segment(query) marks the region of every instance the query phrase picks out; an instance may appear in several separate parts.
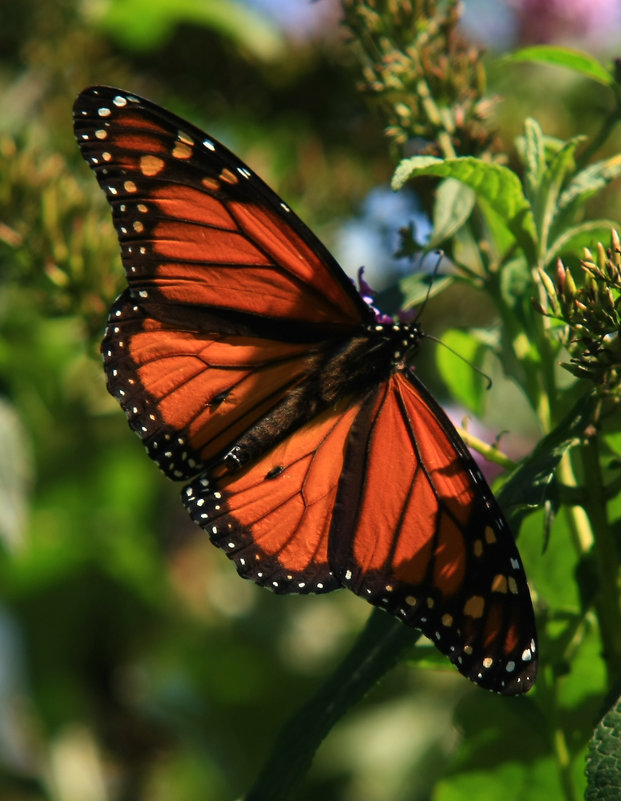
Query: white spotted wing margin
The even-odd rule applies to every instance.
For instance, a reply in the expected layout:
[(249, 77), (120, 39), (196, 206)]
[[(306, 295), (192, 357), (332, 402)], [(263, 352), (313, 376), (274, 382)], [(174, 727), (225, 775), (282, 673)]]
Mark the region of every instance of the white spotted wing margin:
[(234, 561), (240, 574), (278, 592), (325, 592), (343, 585), (411, 626), (420, 627), (463, 673), (482, 687), (513, 695), (529, 689), (536, 671), (536, 637), (531, 600), (518, 552), (493, 495), (452, 425), (424, 387), (404, 366), (422, 337), (418, 326), (382, 321), (356, 291), (329, 252), (279, 197), (230, 151), (192, 125), (148, 101), (116, 89), (96, 86), (80, 94), (74, 107), (75, 135), (111, 206), (129, 286), (112, 309), (102, 351), (109, 386), (153, 458), (171, 479), (190, 480), (183, 497), (192, 517)]
[(342, 402), (337, 409), (325, 411), (297, 429), (294, 434), (248, 465), (233, 472), (225, 472), (222, 466), (199, 476), (184, 489), (181, 496), (193, 520), (207, 531), (213, 543), (224, 550), (234, 562), (240, 574), (278, 593), (323, 593), (342, 586), (328, 562), (328, 546), (333, 508), (342, 470), (342, 456), (351, 427), (363, 403)]
[[(533, 611), (525, 575), (513, 538), (478, 468), (445, 415), (418, 380), (398, 372), (362, 402), (320, 415), (266, 455), (242, 470), (222, 477), (207, 472), (187, 486), (183, 498), (190, 514), (235, 563), (240, 574), (279, 593), (324, 592), (342, 585), (413, 627), (420, 628), (466, 677), (485, 688), (505, 694), (519, 694), (531, 688), (536, 672), (536, 638)], [(315, 495), (306, 495), (308, 486), (316, 486)]]

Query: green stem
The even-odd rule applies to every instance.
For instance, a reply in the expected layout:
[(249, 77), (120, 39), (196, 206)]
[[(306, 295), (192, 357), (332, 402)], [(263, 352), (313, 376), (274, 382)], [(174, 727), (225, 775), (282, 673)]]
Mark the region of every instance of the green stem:
[(553, 748), (555, 755), (560, 781), (567, 801), (578, 801), (578, 797), (576, 791), (571, 770), (571, 759), (564, 731), (561, 725), (556, 725), (553, 734)]
[(380, 610), (374, 610), (354, 645), (340, 665), (311, 698), (295, 713), (282, 730), (266, 763), (255, 784), (244, 801), (285, 801), (307, 771), (318, 747), (330, 730), (352, 705), (359, 701), (417, 640), (421, 636), (419, 632), (388, 616)]
[(607, 513), (606, 493), (601, 471), (598, 436), (594, 429), (579, 449), (587, 492), (584, 507), (590, 526), (593, 537), (593, 551), (599, 578), (599, 590), (595, 600), (595, 607), (602, 639), (603, 653), (607, 669), (609, 687), (616, 680), (621, 670), (621, 642), (619, 635), (621, 628), (621, 608), (619, 604), (618, 581), (619, 559)]
[(606, 141), (611, 134), (615, 126), (621, 119), (621, 102), (618, 97), (615, 106), (610, 112), (604, 120), (597, 134), (593, 137), (588, 145), (580, 154), (578, 163), (578, 167), (583, 167), (588, 164), (594, 155)]
[(455, 426), (460, 436), (469, 448), (475, 450), (487, 460), (491, 463), (497, 464), (509, 472), (516, 468), (516, 462), (504, 454), (499, 448), (497, 443), (490, 444), (473, 435), (466, 429), (459, 426)]

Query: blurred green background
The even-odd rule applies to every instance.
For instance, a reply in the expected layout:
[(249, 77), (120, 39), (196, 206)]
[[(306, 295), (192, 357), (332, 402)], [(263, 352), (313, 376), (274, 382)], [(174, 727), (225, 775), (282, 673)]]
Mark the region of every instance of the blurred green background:
[[(252, 781), (282, 723), (338, 661), (364, 623), (370, 609), (350, 593), (320, 597), (276, 597), (238, 578), (232, 565), (187, 518), (174, 487), (151, 464), (115, 402), (106, 393), (97, 349), (109, 305), (123, 284), (117, 242), (103, 196), (80, 157), (72, 135), (71, 108), (75, 95), (88, 84), (105, 83), (143, 94), (201, 126), (238, 153), (297, 210), (353, 274), (366, 247), (388, 264), (398, 228), (414, 218), (425, 224), (412, 199), (398, 208), (377, 202), (393, 173), (380, 123), (356, 91), (357, 69), (339, 20), (339, 3), (130, 0), (0, 0), (0, 769), (0, 799), (8, 801), (207, 801), (239, 797)], [(516, 707), (470, 686), (451, 667), (425, 672), (402, 664), (335, 730), (322, 748), (298, 799), (397, 801), (463, 797), (438, 790), (438, 778), (456, 770), (468, 749), (497, 740), (489, 727), (465, 742), (456, 721), (485, 718), (512, 722)], [(537, 117), (547, 133), (564, 136), (590, 131), (589, 110), (599, 110), (597, 90), (559, 72), (490, 66), (491, 91), (505, 94), (496, 122), (508, 148), (526, 113)], [(544, 27), (542, 18), (516, 14), (516, 4), (477, 1), (467, 5), (466, 30), (493, 51), (539, 40), (571, 42), (606, 52), (621, 32), (600, 12), (600, 25)], [(480, 312), (456, 296), (429, 304), (426, 328), (480, 320)], [(539, 763), (540, 796), (534, 783), (525, 798), (550, 798), (545, 761)], [(507, 786), (511, 786), (511, 764), (499, 747), (486, 749), (490, 764), (505, 764)], [(618, 198), (609, 192), (607, 215), (621, 217)], [(538, 757), (536, 731), (526, 758)], [(372, 228), (375, 239), (359, 239)]]

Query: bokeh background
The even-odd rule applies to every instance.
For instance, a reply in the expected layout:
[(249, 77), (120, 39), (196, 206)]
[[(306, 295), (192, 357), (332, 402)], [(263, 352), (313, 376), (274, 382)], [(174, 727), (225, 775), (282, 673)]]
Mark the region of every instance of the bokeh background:
[[(356, 90), (357, 70), (336, 0), (183, 0), (0, 0), (0, 800), (7, 801), (207, 801), (240, 797), (258, 771), (281, 724), (341, 659), (370, 612), (354, 595), (278, 598), (238, 578), (232, 565), (187, 518), (175, 488), (158, 473), (105, 388), (97, 350), (109, 304), (123, 283), (116, 239), (104, 199), (78, 153), (70, 127), (74, 95), (91, 83), (116, 85), (147, 96), (201, 126), (242, 156), (316, 231), (352, 275), (362, 263), (378, 287), (412, 269), (410, 261), (394, 258), (399, 228), (413, 221), (421, 238), (429, 229), (424, 204), (413, 194), (394, 196), (387, 188), (393, 168), (380, 121)], [(466, 745), (458, 720), (472, 708), (511, 720), (515, 710), (471, 687), (449, 667), (423, 672), (403, 663), (330, 734), (297, 798), (352, 801), (411, 801), (454, 797), (440, 779), (458, 770)], [(617, 0), (466, 0), (463, 32), (486, 49), (490, 94), (502, 96), (493, 120), (509, 153), (526, 115), (535, 116), (548, 134), (564, 137), (595, 130), (604, 101), (596, 88), (557, 69), (503, 64), (497, 56), (527, 43), (555, 42), (587, 49), (606, 60), (620, 52), (621, 12)], [(444, 325), (480, 323), (487, 309), (463, 293), (434, 300), (426, 311), (425, 327), (441, 334)], [(524, 449), (531, 440), (532, 421), (513, 410), (512, 423)], [(621, 218), (617, 187), (603, 197), (609, 217)], [(491, 430), (504, 427), (497, 412)], [(520, 797), (538, 798), (536, 786)], [(442, 395), (432, 373), (427, 381)]]

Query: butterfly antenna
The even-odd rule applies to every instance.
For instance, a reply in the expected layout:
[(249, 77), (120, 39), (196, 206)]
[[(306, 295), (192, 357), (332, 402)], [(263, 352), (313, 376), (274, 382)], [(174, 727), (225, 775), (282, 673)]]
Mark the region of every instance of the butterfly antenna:
[[(417, 323), (420, 317), (421, 317), (429, 299), (435, 278), (438, 273), (440, 265), (445, 254), (440, 248), (433, 251), (437, 258), (434, 266), (429, 275), (429, 281), (427, 291), (425, 297), (414, 318), (414, 323)], [(421, 255), (421, 268), (425, 257)]]
[(451, 353), (470, 366), (472, 370), (477, 373), (487, 381), (487, 390), (490, 390), (492, 386), (492, 378), (480, 368), (475, 365), (457, 351), (437, 337), (424, 333), (423, 335), (425, 339), (429, 340), (441, 345), (449, 350)]

